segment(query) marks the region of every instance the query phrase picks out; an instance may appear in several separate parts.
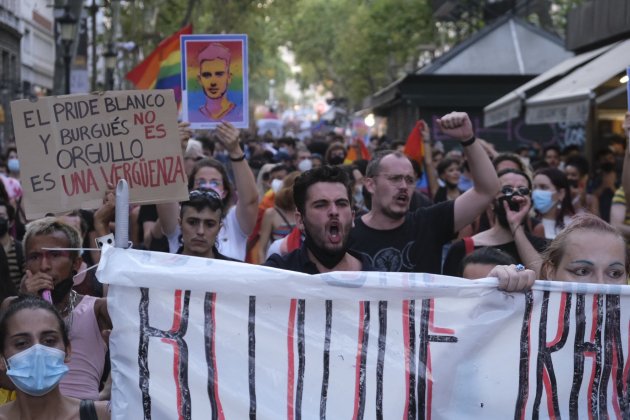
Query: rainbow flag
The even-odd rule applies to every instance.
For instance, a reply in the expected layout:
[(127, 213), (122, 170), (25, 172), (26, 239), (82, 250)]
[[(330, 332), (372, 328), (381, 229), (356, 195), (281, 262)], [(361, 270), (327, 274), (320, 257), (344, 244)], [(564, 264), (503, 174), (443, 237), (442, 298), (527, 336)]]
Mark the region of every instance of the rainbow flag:
[(180, 41), (180, 35), (187, 35), (192, 34), (192, 24), (189, 24), (167, 38), (161, 41), (154, 51), (146, 58), (126, 75), (125, 78), (131, 81), (137, 89), (173, 89), (175, 93), (175, 97), (178, 104), (181, 102), (181, 64)]

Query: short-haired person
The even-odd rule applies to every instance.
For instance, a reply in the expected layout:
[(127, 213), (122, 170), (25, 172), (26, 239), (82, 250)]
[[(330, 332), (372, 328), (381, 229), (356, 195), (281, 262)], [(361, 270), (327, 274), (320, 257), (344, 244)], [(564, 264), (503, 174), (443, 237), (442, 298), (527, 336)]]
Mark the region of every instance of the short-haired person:
[(225, 260), (235, 260), (221, 254), (217, 249), (215, 243), (220, 229), (222, 225), (223, 213), (223, 203), (220, 196), (216, 191), (211, 189), (207, 190), (192, 190), (189, 195), (189, 200), (181, 203), (180, 216), (179, 220), (181, 231), (181, 239), (182, 245), (177, 252), (178, 254)]
[(72, 398), (60, 391), (59, 382), (68, 375), (67, 363), (75, 356), (64, 320), (60, 316), (55, 307), (42, 299), (32, 296), (22, 296), (10, 301), (0, 320), (0, 370), (7, 375), (16, 387), (16, 400), (0, 406), (0, 419), (85, 419), (79, 412), (86, 411), (92, 416), (86, 418), (103, 420), (110, 418), (108, 402)]
[(32, 295), (42, 295), (44, 290), (50, 290), (53, 304), (67, 323), (72, 347), (72, 357), (69, 363), (69, 373), (62, 379), (60, 387), (62, 394), (76, 398), (97, 400), (99, 396), (99, 385), (104, 370), (107, 346), (102, 335), (103, 331), (111, 330), (112, 324), (107, 309), (106, 299), (79, 295), (73, 289), (73, 277), (81, 265), (81, 258), (77, 249), (81, 248), (81, 240), (79, 232), (71, 226), (54, 217), (46, 217), (29, 223), (23, 240), (27, 272), (21, 284), (21, 292)]
[(487, 246), (476, 249), (461, 260), (460, 276), (464, 278), (472, 280), (489, 277), (489, 273), (498, 265), (503, 265), (508, 266), (517, 264), (511, 255), (497, 248)]
[(541, 278), (551, 280), (606, 284), (627, 284), (627, 277), (630, 263), (623, 236), (610, 225), (598, 217), (588, 213), (583, 213), (574, 217), (571, 224), (556, 236), (542, 256)]
[(526, 269), (521, 265), (515, 265), (513, 258), (509, 255), (495, 248), (489, 247), (483, 247), (474, 251), (463, 259), (461, 263), (462, 271), (460, 276), (470, 280), (474, 280), (491, 277), (495, 277), (499, 280), (498, 289), (510, 292), (521, 292), (530, 290), (534, 283), (536, 278), (536, 274), (534, 270)]
[(364, 184), (372, 197), (370, 211), (355, 220), (355, 226), (350, 235), (349, 247), (367, 256), (378, 271), (394, 271), (436, 273), (441, 273), (441, 259), (443, 245), (449, 242), (459, 230), (471, 223), (493, 200), (499, 189), (497, 175), (487, 154), (474, 135), (471, 121), (466, 113), (455, 112), (436, 120), (443, 133), (459, 140), (469, 164), (474, 186), (454, 200), (419, 209), (412, 213), (409, 210), (410, 200), (417, 181), (411, 163), (405, 155), (399, 152), (386, 151), (376, 155), (368, 165)]
[(232, 121), (238, 121), (242, 120), (242, 107), (229, 100), (227, 93), (232, 77), (230, 66), (231, 64), (231, 54), (229, 49), (218, 43), (211, 43), (199, 52), (197, 56), (198, 68), (197, 80), (202, 89), (205, 96), (205, 104), (199, 107), (198, 112), (191, 112), (189, 116), (192, 122), (205, 121), (219, 121), (223, 120)]
[(346, 171), (339, 167), (326, 165), (303, 173), (296, 179), (293, 189), (294, 200), (296, 208), (296, 221), (305, 238), (301, 247), (284, 256), (276, 254), (271, 255), (264, 265), (309, 274), (316, 274), (334, 271), (371, 271), (372, 267), (368, 260), (348, 247), (348, 239), (354, 216), (352, 208), (352, 193), (351, 184)]
[(560, 158), (561, 152), (559, 146), (551, 145), (544, 148), (543, 153), (543, 157), (546, 164), (551, 168), (557, 169), (560, 165), (561, 161)]

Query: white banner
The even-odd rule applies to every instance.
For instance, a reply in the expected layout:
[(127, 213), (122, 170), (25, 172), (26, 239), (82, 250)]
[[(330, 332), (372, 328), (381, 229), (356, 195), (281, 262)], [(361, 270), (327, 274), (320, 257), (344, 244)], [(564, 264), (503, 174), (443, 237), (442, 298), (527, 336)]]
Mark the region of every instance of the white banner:
[(96, 276), (110, 285), (108, 304), (114, 327), (110, 340), (113, 379), (112, 408), (113, 419), (313, 419), (384, 419), (606, 418), (628, 418), (630, 411), (627, 385), (629, 372), (630, 287), (537, 281), (532, 292), (510, 294), (497, 291), (495, 278), (476, 281), (422, 274), (365, 272), (337, 273), (313, 276), (252, 265), (169, 254), (106, 247)]

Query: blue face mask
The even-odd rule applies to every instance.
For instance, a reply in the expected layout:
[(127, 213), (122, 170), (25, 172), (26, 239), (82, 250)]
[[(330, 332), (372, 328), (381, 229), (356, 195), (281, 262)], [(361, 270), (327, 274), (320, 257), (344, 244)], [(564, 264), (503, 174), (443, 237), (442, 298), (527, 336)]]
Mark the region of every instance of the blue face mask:
[(19, 160), (15, 158), (10, 158), (12, 159), (8, 159), (7, 163), (7, 167), (10, 172), (14, 172), (15, 173), (19, 172), (20, 168)]
[(68, 367), (64, 364), (65, 352), (61, 350), (39, 344), (36, 344), (31, 347), (11, 357), (6, 361), (8, 369), (6, 373), (15, 386), (23, 392), (32, 396), (41, 396), (46, 394), (54, 388), (68, 371)]
[(532, 192), (532, 199), (534, 208), (540, 213), (544, 214), (551, 210), (555, 203), (552, 198), (553, 192), (539, 189), (534, 189)]

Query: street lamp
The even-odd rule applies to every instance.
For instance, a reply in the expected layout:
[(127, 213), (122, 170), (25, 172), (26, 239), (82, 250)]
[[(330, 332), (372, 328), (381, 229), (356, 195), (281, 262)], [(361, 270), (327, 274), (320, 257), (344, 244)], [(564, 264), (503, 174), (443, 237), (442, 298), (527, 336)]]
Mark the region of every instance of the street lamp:
[(70, 13), (68, 5), (67, 7), (66, 5), (64, 13), (61, 17), (57, 19), (60, 29), (61, 40), (64, 47), (65, 78), (65, 93), (70, 94), (70, 81), (71, 63), (72, 53), (71, 48), (75, 38), (77, 29), (77, 19)]
[(117, 63), (117, 53), (114, 49), (112, 43), (109, 43), (106, 51), (103, 55), (105, 60), (106, 74), (106, 90), (113, 90), (114, 86), (113, 73)]

